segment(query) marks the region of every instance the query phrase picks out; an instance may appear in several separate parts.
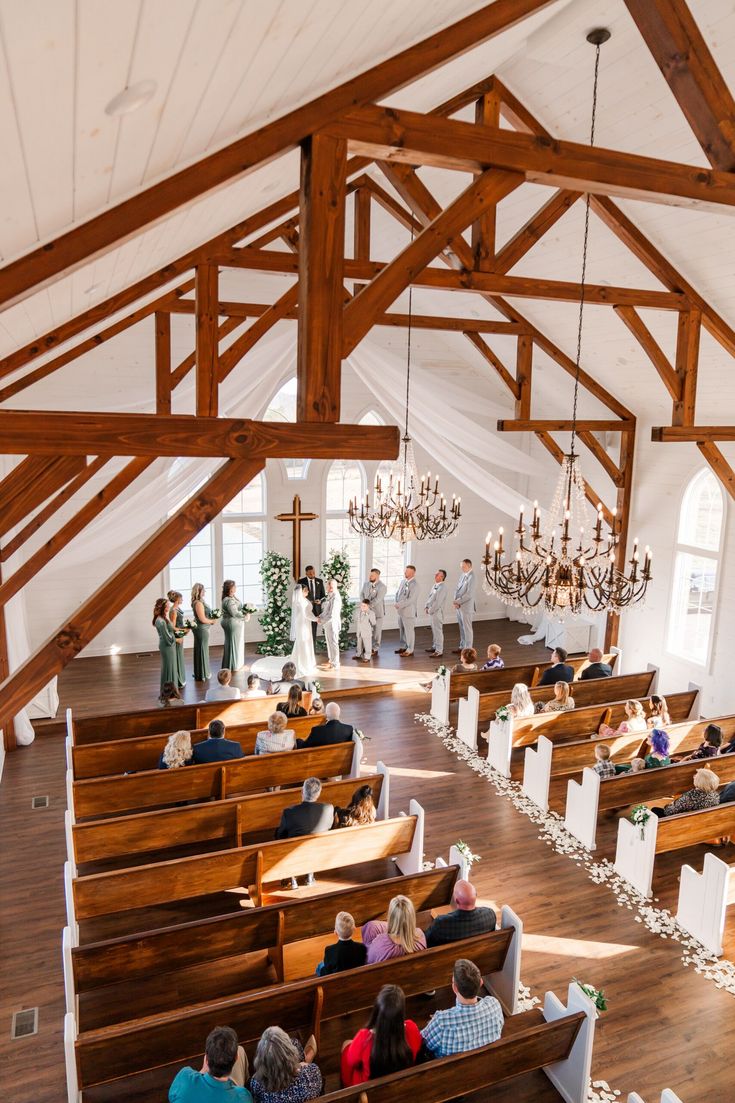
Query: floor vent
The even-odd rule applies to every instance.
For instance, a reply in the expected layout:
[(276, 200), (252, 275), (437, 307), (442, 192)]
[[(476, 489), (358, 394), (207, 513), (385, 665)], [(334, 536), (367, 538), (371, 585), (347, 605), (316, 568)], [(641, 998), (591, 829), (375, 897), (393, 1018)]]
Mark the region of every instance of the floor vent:
[(13, 1040), (34, 1035), (38, 1032), (38, 1007), (14, 1012), (12, 1017), (11, 1036)]
[(42, 796), (36, 796), (32, 797), (32, 809), (49, 808), (49, 795), (44, 795)]

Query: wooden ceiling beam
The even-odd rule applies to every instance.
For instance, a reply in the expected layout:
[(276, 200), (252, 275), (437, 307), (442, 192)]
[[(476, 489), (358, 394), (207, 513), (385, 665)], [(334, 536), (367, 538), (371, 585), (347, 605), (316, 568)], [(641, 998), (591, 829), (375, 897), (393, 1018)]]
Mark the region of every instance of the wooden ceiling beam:
[(679, 314), (676, 353), (676, 372), (680, 387), (680, 397), (673, 401), (672, 425), (693, 425), (695, 417), (696, 395), (698, 371), (698, 364), (701, 324), (701, 314), (696, 308)]
[(237, 338), (219, 355), (219, 383), (223, 382), (241, 359), (250, 351), (255, 344), (281, 320), (288, 317), (297, 317), (297, 305), (299, 284), (295, 283), (273, 305), (266, 308), (247, 330)]
[(353, 152), (372, 159), (401, 161), (405, 163), (474, 172), (492, 167), (522, 174), (527, 181), (588, 192), (716, 211), (735, 206), (735, 174), (609, 150), (575, 143), (543, 139), (536, 136), (372, 105), (350, 111), (329, 127), (329, 132), (348, 141)]
[(476, 348), (497, 374), (516, 401), (520, 400), (521, 394), (520, 387), (517, 381), (495, 353), (479, 335), (467, 330), (464, 334), (471, 344)]
[[(569, 419), (499, 419), (497, 423), (497, 430), (503, 432), (571, 432), (574, 423)], [(577, 431), (596, 432), (635, 432), (635, 422), (618, 421), (602, 419), (578, 419), (576, 423)]]
[(702, 441), (697, 443), (698, 448), (731, 497), (735, 500), (735, 472), (721, 451), (713, 441)]
[(553, 0), (496, 0), (280, 118), (156, 183), (1, 268), (0, 273), (0, 303), (10, 305), (32, 290), (46, 285), (62, 272), (69, 271), (187, 203), (238, 178), (296, 146), (308, 136), (352, 106), (381, 99), (547, 7)]
[(735, 172), (735, 101), (689, 9), (685, 0), (625, 0), (626, 5), (651, 53), (712, 167), (728, 172)]
[(633, 335), (657, 371), (674, 401), (678, 401), (681, 396), (681, 384), (676, 372), (647, 327), (636, 311), (634, 307), (617, 305), (614, 308), (615, 312)]
[(530, 336), (518, 337), (516, 355), (516, 383), (518, 390), (517, 400), (515, 406), (515, 418), (520, 419), (531, 419), (532, 375), (533, 341)]
[[(69, 456), (59, 455), (53, 447), (49, 451), (50, 458), (43, 460), (31, 455), (11, 472), (0, 485), (0, 499), (2, 506), (0, 517), (0, 538), (6, 534), (43, 503), (82, 471), (86, 464), (86, 451), (82, 449), (80, 454)], [(30, 449), (21, 449), (21, 453), (34, 451)]]
[(326, 433), (318, 424), (262, 422), (237, 418), (213, 418), (188, 415), (172, 415), (162, 419), (153, 414), (89, 413), (45, 411), (42, 419), (33, 411), (5, 410), (0, 413), (0, 451), (13, 454), (26, 453), (62, 456), (83, 454), (131, 456), (287, 458), (296, 455), (319, 458), (395, 459), (398, 453), (398, 429), (393, 426), (359, 426), (337, 423)]
[(199, 264), (196, 270), (195, 300), (196, 304), (195, 320), (196, 324), (196, 412), (199, 417), (216, 417), (218, 412), (219, 355), (218, 350), (218, 318), (217, 311), (219, 298), (218, 291), (219, 274), (217, 264)]
[[(196, 350), (185, 357), (177, 367), (173, 370), (171, 378), (171, 391), (175, 389), (195, 366), (196, 362)], [(227, 317), (224, 321), (219, 324), (217, 331), (217, 341), (218, 343), (244, 323), (243, 317)]]
[(496, 273), (504, 274), (510, 271), (530, 250), (563, 216), (580, 197), (580, 193), (566, 189), (560, 189), (509, 240), (498, 252), (491, 270)]
[[(495, 249), (497, 204), (493, 204), (485, 210), (481, 216), (472, 223), (471, 245), (474, 263), (473, 267), (480, 271), (492, 271), (494, 267)], [(497, 92), (494, 87), (477, 99), (475, 106), (475, 121), (477, 125), (497, 128), (500, 123), (500, 102)]]
[(578, 433), (579, 438), (594, 456), (603, 468), (608, 476), (616, 487), (620, 487), (623, 482), (623, 476), (619, 467), (614, 462), (606, 450), (593, 434), (593, 433), (582, 428)]
[(155, 316), (155, 366), (156, 388), (156, 413), (163, 415), (171, 414), (171, 315), (163, 312), (157, 312)]
[(674, 425), (653, 427), (651, 431), (651, 440), (655, 442), (674, 443), (688, 442), (693, 443), (720, 442), (735, 442), (735, 425)]

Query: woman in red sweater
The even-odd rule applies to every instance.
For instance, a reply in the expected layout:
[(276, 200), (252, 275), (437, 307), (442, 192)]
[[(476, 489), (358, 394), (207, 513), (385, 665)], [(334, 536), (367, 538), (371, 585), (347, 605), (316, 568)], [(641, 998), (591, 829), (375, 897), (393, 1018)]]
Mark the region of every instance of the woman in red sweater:
[(342, 1086), (352, 1086), (402, 1070), (415, 1064), (422, 1042), (420, 1031), (414, 1021), (405, 1019), (405, 997), (402, 989), (394, 985), (384, 985), (378, 994), (367, 1027), (360, 1030), (351, 1041), (345, 1042), (342, 1052), (341, 1067)]

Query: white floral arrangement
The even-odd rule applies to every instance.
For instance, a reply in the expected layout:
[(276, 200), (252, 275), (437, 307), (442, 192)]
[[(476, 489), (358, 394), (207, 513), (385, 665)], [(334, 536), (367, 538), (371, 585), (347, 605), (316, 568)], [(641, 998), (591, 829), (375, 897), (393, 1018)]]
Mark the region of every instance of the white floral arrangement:
[(508, 722), (511, 716), (509, 706), (505, 705), (507, 706), (502, 706), (496, 710), (496, 720), (503, 722)]
[(291, 614), (290, 591), (292, 583), (291, 561), (286, 557), (276, 552), (267, 552), (260, 561), (260, 572), (265, 597), (264, 610), (258, 618), (266, 638), (257, 645), (258, 654), (269, 655), (281, 655), (289, 653), (292, 645), (290, 640)]
[(644, 841), (645, 831), (645, 827), (651, 817), (652, 813), (648, 807), (644, 804), (639, 804), (634, 806), (631, 812), (630, 817), (631, 822), (639, 828), (641, 841)]
[(436, 675), (437, 677), (444, 678), (448, 675), (448, 668), (442, 664), (437, 668)]
[(321, 695), (321, 682), (315, 679), (312, 682), (316, 695)]
[(456, 849), (468, 866), (468, 870), (471, 869), (472, 865), (480, 861), (481, 861), (481, 856), (473, 853), (469, 845), (462, 840), (459, 840), (455, 845)]
[(257, 613), (257, 608), (250, 604), (246, 603), (241, 606), (242, 611), (245, 615), (250, 616)]
[(365, 735), (362, 730), (358, 729), (353, 729), (355, 734), (363, 743), (367, 741), (371, 741), (371, 737)]
[(215, 608), (210, 610), (212, 619), (220, 619), (222, 615), (222, 612), (220, 608)]
[(581, 982), (573, 977), (573, 982), (577, 985), (592, 1002), (599, 1013), (603, 1012), (607, 1010), (608, 1006), (604, 990), (598, 990), (591, 985)]

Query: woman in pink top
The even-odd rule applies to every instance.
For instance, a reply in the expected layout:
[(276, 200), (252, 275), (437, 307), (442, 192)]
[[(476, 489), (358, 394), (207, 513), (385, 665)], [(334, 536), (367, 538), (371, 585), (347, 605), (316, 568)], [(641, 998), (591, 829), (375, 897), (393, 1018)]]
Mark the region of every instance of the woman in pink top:
[(423, 932), (417, 928), (415, 910), (411, 900), (402, 895), (393, 898), (389, 903), (387, 922), (376, 920), (368, 921), (362, 928), (362, 941), (367, 947), (367, 963), (372, 964), (403, 956), (426, 948), (426, 940)]

